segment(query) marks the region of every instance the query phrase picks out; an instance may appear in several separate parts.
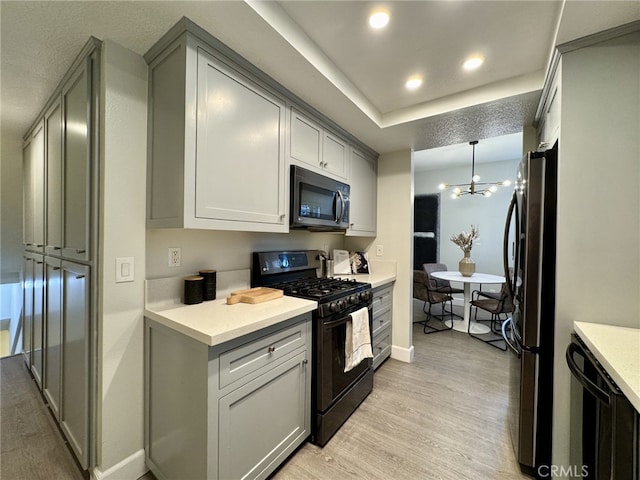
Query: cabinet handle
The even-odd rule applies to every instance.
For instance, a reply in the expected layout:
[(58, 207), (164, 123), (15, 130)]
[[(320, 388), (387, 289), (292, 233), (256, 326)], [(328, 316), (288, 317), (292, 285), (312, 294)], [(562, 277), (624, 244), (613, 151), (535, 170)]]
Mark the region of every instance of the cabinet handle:
[(52, 248), (55, 250), (61, 250), (61, 247), (55, 246)]
[(268, 353), (274, 353), (276, 349), (276, 347), (274, 346), (269, 346), (268, 349)]
[(75, 279), (76, 278), (77, 279), (81, 279), (85, 278), (85, 275), (76, 275)]
[(51, 269), (55, 270), (53, 271), (60, 270), (60, 267), (54, 267)]
[(307, 365), (308, 363), (308, 359), (304, 359), (302, 362), (303, 365)]
[(85, 253), (86, 253), (86, 250), (84, 249), (76, 249), (76, 253), (80, 254)]
[(43, 261), (37, 261), (36, 264), (39, 264), (37, 265), (42, 264), (43, 264)]
[(36, 244), (36, 247), (44, 247), (44, 244)]

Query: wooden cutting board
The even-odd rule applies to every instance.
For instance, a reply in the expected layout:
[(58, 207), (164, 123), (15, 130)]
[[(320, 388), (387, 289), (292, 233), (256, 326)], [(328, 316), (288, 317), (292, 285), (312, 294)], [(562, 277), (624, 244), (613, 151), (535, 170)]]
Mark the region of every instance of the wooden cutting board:
[(232, 304), (242, 303), (255, 304), (277, 299), (283, 296), (283, 291), (276, 289), (264, 287), (257, 287), (254, 288), (232, 292), (227, 298), (227, 304), (231, 305)]

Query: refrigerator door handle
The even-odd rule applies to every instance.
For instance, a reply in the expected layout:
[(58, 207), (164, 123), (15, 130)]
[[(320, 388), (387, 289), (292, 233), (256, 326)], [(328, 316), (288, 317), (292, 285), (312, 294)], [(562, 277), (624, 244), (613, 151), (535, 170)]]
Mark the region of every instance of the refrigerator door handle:
[(513, 275), (510, 275), (509, 268), (508, 252), (509, 248), (509, 236), (511, 221), (515, 211), (516, 240), (518, 236), (519, 214), (517, 200), (517, 193), (514, 191), (509, 205), (505, 224), (503, 242), (503, 264), (507, 289), (510, 296), (513, 300), (515, 294), (518, 260), (519, 256), (517, 250), (515, 251), (514, 264), (514, 270)]
[(567, 348), (566, 353), (566, 359), (568, 367), (573, 375), (587, 391), (603, 404), (607, 406), (611, 406), (611, 399), (609, 394), (587, 377), (577, 364), (573, 356), (575, 354), (582, 356), (585, 362), (590, 362), (581, 346), (575, 343), (570, 343)]
[[(513, 323), (512, 317), (510, 317), (505, 321), (503, 322), (501, 328), (502, 332), (502, 336), (507, 346), (516, 357), (519, 358), (521, 357), (521, 352), (511, 341), (508, 337), (506, 330), (508, 325)], [(514, 328), (513, 324), (511, 328)]]

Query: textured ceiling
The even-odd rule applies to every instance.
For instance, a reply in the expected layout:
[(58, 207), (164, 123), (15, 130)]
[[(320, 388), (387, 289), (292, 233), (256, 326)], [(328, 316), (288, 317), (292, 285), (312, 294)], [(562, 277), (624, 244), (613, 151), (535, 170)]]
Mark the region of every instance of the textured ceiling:
[[(420, 150), (513, 133), (532, 123), (548, 61), (555, 44), (640, 19), (640, 1), (483, 1), (385, 1), (392, 14), (390, 29), (374, 37), (363, 25), (371, 2), (313, 1), (287, 2), (221, 1), (5, 1), (0, 2), (1, 110), (2, 141), (15, 142), (23, 135), (89, 36), (113, 41), (141, 55), (184, 15), (190, 18), (304, 100), (379, 152), (410, 148)], [(474, 75), (463, 75), (458, 68), (463, 55), (481, 49), (488, 61)], [(402, 87), (407, 75), (415, 70), (425, 73), (426, 87), (410, 96)]]

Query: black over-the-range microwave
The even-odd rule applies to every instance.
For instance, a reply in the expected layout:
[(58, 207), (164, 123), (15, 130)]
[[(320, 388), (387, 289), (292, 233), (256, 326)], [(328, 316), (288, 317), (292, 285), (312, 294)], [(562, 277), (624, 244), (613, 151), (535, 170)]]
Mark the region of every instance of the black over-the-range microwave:
[(350, 189), (349, 185), (320, 174), (313, 172), (292, 164), (290, 174), (290, 184), (291, 188), (290, 203), (290, 228), (327, 231), (346, 230), (349, 225)]

